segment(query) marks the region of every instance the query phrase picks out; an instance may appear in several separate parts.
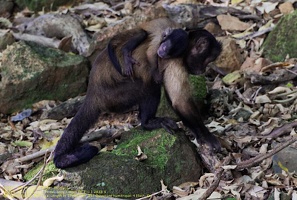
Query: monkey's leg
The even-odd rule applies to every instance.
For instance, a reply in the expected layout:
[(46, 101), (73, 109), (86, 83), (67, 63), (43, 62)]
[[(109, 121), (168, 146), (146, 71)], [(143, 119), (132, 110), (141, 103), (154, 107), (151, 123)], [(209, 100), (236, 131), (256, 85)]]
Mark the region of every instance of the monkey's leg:
[(163, 128), (168, 132), (172, 134), (172, 130), (176, 130), (179, 128), (178, 127), (175, 121), (169, 118), (163, 117), (165, 118), (159, 117), (155, 117), (160, 100), (161, 94), (161, 86), (157, 84), (155, 85), (157, 86), (151, 87), (155, 89), (150, 94), (144, 98), (143, 99), (139, 105), (139, 117), (141, 121), (141, 124), (144, 129), (151, 130), (161, 128)]
[(98, 152), (97, 147), (92, 146), (86, 143), (82, 145), (79, 144), (80, 140), (84, 134), (97, 120), (99, 114), (99, 110), (94, 106), (92, 107), (93, 104), (86, 98), (85, 101), (71, 122), (65, 130), (63, 134), (57, 144), (54, 155), (54, 162), (57, 168), (65, 168), (75, 166), (84, 163), (88, 161), (95, 156)]

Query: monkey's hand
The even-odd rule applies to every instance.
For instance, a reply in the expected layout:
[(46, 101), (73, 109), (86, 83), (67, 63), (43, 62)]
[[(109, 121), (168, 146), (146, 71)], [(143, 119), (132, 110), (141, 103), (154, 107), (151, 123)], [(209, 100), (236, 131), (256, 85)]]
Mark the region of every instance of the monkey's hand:
[(124, 55), (124, 60), (125, 66), (123, 68), (123, 72), (122, 72), (124, 76), (127, 76), (132, 77), (133, 75), (133, 65), (140, 65), (140, 63), (136, 60), (133, 58), (131, 53), (128, 53)]
[(158, 71), (153, 73), (153, 78), (155, 82), (155, 83), (160, 84), (164, 83), (163, 82), (163, 73)]
[(220, 152), (221, 150), (221, 144), (217, 138), (217, 137), (212, 134), (213, 133), (209, 133), (207, 134), (203, 134), (201, 138), (197, 139), (198, 144), (199, 143), (201, 142), (203, 145), (203, 143), (208, 145), (210, 147), (213, 152)]
[(163, 118), (159, 117), (155, 117), (157, 118), (151, 119), (145, 123), (142, 123), (142, 127), (145, 129), (151, 130), (160, 128), (164, 128), (165, 130), (171, 134), (175, 133), (174, 132), (174, 130), (178, 130), (179, 129), (176, 123), (173, 119), (165, 117)]
[(179, 129), (179, 128), (176, 123), (173, 119), (164, 117), (165, 118), (161, 118), (162, 120), (161, 125), (168, 133), (173, 134), (174, 132), (175, 131)]

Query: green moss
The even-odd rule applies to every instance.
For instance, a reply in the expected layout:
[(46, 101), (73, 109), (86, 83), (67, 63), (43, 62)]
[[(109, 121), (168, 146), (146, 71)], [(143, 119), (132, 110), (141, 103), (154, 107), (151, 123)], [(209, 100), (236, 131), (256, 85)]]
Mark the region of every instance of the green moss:
[(207, 94), (206, 78), (203, 76), (191, 75), (189, 76), (192, 88), (193, 94), (194, 99), (197, 100), (202, 100), (206, 98)]
[[(68, 189), (77, 191), (81, 190), (87, 193), (96, 194), (106, 196), (111, 196), (119, 198), (128, 198), (132, 199), (139, 198), (160, 190), (160, 180), (163, 179), (168, 188), (186, 182), (198, 180), (201, 175), (201, 170), (200, 163), (196, 149), (183, 132), (176, 132), (173, 136), (160, 129), (152, 132), (140, 130), (136, 130), (131, 132), (126, 132), (122, 134), (121, 141), (116, 149), (111, 152), (101, 152), (87, 163), (78, 166), (73, 168), (69, 168), (61, 171), (64, 176), (63, 186), (69, 187)], [(137, 144), (141, 147), (142, 151), (147, 155), (147, 159), (143, 161), (138, 161), (134, 159), (137, 154)]]
[(292, 58), (297, 57), (297, 50), (296, 52), (297, 44), (297, 32), (296, 34), (297, 26), (297, 11), (296, 11), (291, 14), (289, 14), (283, 17), (275, 27), (269, 34), (266, 39), (263, 45), (264, 51), (263, 50), (264, 55), (273, 61), (273, 62), (284, 61), (284, 60), (288, 54)]
[(58, 67), (62, 67), (69, 66), (69, 64), (81, 63), (84, 59), (84, 57), (76, 55), (77, 54), (67, 53), (66, 53), (62, 51), (58, 51), (57, 49), (51, 48), (46, 48), (44, 47), (31, 42), (27, 42), (27, 43), (30, 47), (33, 53), (40, 59), (47, 63), (54, 63), (54, 65)]
[[(54, 163), (52, 161), (48, 163), (44, 170), (43, 176), (42, 177), (42, 181), (46, 180), (47, 179), (57, 175), (59, 173), (59, 169), (55, 167)], [(41, 162), (38, 164), (33, 168), (25, 174), (24, 179), (27, 181), (31, 180), (35, 175), (39, 172), (43, 165), (43, 162)], [(36, 178), (36, 184), (38, 180), (38, 178)]]
[[(142, 131), (133, 130), (133, 132), (131, 135), (131, 139), (121, 143), (117, 147), (113, 152), (113, 153), (117, 155), (124, 156), (134, 157), (138, 154), (137, 147), (139, 145), (144, 153), (148, 156), (148, 160), (144, 161), (149, 165), (163, 170), (166, 165), (168, 160), (168, 149), (175, 143), (176, 137), (169, 134), (163, 129), (160, 129), (152, 131), (145, 131), (145, 135)], [(154, 141), (154, 143), (149, 143), (146, 141)]]
[[(200, 105), (201, 103), (206, 98), (208, 90), (207, 92), (206, 80), (205, 77), (201, 75), (202, 76), (194, 75), (190, 75), (189, 78), (191, 86), (192, 95), (194, 99), (194, 101), (197, 101)], [(157, 116), (164, 117), (168, 117), (172, 118), (176, 120), (179, 120), (179, 117), (176, 115), (171, 106), (168, 102), (165, 94), (164, 90), (162, 90), (161, 99), (158, 109), (157, 114)]]

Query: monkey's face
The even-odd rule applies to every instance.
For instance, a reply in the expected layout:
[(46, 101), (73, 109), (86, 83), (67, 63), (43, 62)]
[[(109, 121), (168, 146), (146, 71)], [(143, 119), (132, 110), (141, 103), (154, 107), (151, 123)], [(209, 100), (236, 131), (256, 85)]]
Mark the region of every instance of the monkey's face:
[(164, 31), (162, 35), (162, 40), (160, 45), (157, 51), (158, 56), (162, 58), (171, 58), (180, 56), (184, 54), (188, 46), (188, 37), (187, 32), (182, 29), (171, 29), (169, 28)]
[(196, 30), (189, 33), (189, 38), (190, 42), (188, 50), (185, 56), (186, 56), (185, 59), (189, 73), (196, 75), (204, 72), (208, 64), (216, 59), (219, 55), (222, 49), (221, 44), (221, 43), (216, 40), (213, 35), (208, 32), (208, 31), (202, 29), (200, 30)]

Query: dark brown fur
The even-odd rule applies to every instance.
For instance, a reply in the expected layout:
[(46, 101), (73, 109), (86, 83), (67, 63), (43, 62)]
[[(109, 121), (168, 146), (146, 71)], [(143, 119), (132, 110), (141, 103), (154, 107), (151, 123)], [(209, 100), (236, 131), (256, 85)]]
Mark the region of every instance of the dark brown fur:
[[(54, 163), (59, 168), (64, 168), (74, 166), (86, 162), (98, 153), (98, 149), (88, 144), (80, 145), (79, 142), (84, 133), (95, 123), (101, 111), (114, 112), (121, 112), (135, 105), (139, 105), (139, 116), (143, 128), (150, 130), (163, 127), (168, 130), (177, 128), (175, 122), (167, 118), (157, 118), (155, 116), (160, 99), (161, 85), (156, 83), (153, 79), (151, 71), (151, 67), (146, 53), (152, 42), (155, 38), (145, 39), (133, 52), (133, 57), (140, 64), (133, 69), (134, 75), (133, 79), (121, 75), (115, 68), (110, 60), (107, 48), (99, 54), (91, 69), (88, 89), (85, 101), (69, 125), (65, 130), (55, 149)], [(199, 112), (192, 99), (188, 77), (188, 71), (195, 73), (205, 70), (203, 64), (207, 64), (216, 58), (221, 50), (220, 44), (214, 38), (203, 31), (197, 31), (189, 35), (190, 44), (183, 58), (165, 59), (160, 59), (160, 66), (164, 71), (164, 84), (165, 90), (174, 109), (181, 118), (185, 125), (190, 128), (199, 142), (203, 143), (207, 143), (217, 150), (220, 148), (219, 142), (207, 129), (204, 125)], [(140, 29), (134, 29), (118, 36), (123, 38), (114, 46), (117, 53), (119, 62), (123, 63), (121, 48), (125, 42)], [(206, 45), (201, 45), (201, 38), (205, 38)], [(199, 70), (195, 70), (195, 67), (199, 67)], [(159, 30), (163, 29), (161, 25)], [(154, 37), (159, 37), (158, 34)]]

